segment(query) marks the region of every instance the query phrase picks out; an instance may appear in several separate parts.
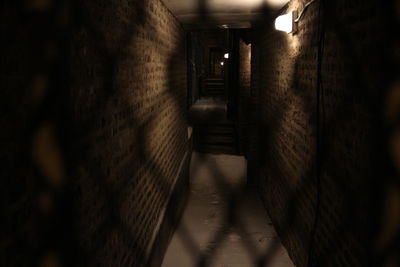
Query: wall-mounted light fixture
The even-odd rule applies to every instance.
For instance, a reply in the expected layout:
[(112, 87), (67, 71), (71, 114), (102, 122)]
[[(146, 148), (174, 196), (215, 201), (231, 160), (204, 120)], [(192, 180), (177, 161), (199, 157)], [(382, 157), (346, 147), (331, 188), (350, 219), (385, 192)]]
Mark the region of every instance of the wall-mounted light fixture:
[(220, 66), (224, 66), (224, 62), (219, 63), (222, 65)]
[(224, 56), (225, 59), (228, 59), (229, 57), (229, 53), (225, 53)]
[(277, 17), (275, 21), (275, 29), (281, 31), (283, 31), (287, 33), (292, 33), (294, 30), (294, 16), (295, 12), (291, 12)]
[(286, 14), (279, 16), (275, 19), (275, 29), (281, 31), (283, 31), (287, 33), (295, 33), (296, 31), (298, 21), (299, 22), (307, 8), (313, 3), (317, 1), (316, 0), (312, 0), (305, 4), (299, 15), (297, 17), (297, 12), (295, 11), (290, 12)]

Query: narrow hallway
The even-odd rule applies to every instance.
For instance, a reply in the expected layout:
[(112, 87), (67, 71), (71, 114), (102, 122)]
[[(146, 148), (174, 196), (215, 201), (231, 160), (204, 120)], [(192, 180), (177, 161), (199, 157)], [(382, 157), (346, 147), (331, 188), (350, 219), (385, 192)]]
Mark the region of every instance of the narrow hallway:
[(162, 267), (197, 267), (201, 266), (224, 267), (259, 267), (263, 266), (276, 267), (289, 267), (294, 266), (281, 243), (259, 198), (256, 188), (246, 187), (246, 161), (243, 156), (206, 154), (194, 152), (192, 158), (190, 173), (190, 193), (187, 206), (183, 214), (179, 225), (172, 239), (165, 255)]
[(227, 108), (227, 102), (219, 98), (211, 97), (204, 97), (199, 99), (193, 104), (188, 113), (189, 121), (193, 128), (194, 151), (191, 159), (189, 179), (189, 194), (186, 208), (184, 212), (164, 257), (163, 267), (198, 267), (202, 266), (247, 267), (255, 266), (284, 267), (294, 266), (280, 240), (263, 206), (258, 194), (257, 187), (248, 185), (247, 176), (248, 171), (247, 160), (243, 155), (239, 155), (236, 125), (237, 121), (228, 119)]
[(400, 0), (41, 0), (5, 0), (0, 2), (0, 267), (326, 267), (400, 267), (400, 14)]

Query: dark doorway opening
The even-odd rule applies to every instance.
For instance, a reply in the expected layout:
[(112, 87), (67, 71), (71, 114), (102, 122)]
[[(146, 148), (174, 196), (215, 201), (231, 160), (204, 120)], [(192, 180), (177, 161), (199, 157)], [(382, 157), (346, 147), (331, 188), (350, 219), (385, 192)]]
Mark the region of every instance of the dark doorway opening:
[(224, 64), (225, 66), (224, 57), (224, 53), (221, 47), (213, 47), (209, 49), (209, 56), (210, 54), (208, 66), (209, 68), (209, 74), (210, 78), (218, 78), (223, 79), (224, 73)]
[(188, 95), (191, 99), (189, 110), (189, 122), (194, 128), (194, 148), (198, 151), (210, 153), (240, 154), (238, 130), (239, 124), (238, 120), (239, 74), (239, 50), (240, 30), (228, 29), (219, 29), (215, 30), (197, 30), (189, 33), (188, 46), (188, 68), (189, 90)]

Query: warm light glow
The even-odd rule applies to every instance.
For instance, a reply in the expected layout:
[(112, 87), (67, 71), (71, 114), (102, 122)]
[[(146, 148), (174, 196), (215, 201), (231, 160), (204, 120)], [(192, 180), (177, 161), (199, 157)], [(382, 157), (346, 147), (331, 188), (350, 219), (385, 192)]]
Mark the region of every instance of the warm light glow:
[(229, 57), (229, 53), (225, 53), (224, 56), (225, 59), (228, 59)]
[[(288, 2), (290, 1), (286, 0), (208, 0), (204, 2), (206, 2), (208, 6), (208, 8), (212, 10), (214, 7), (221, 10), (231, 8), (248, 8), (250, 9), (260, 7), (264, 5), (274, 8), (281, 8)], [(190, 2), (194, 0), (186, 0), (184, 1), (180, 0), (183, 2)], [(166, 2), (173, 1), (173, 0), (170, 0)], [(174, 1), (178, 2), (178, 0), (174, 0)]]
[(293, 12), (290, 12), (290, 13), (277, 17), (275, 21), (275, 29), (281, 31), (283, 31), (287, 33), (291, 33), (293, 30)]
[(264, 2), (268, 5), (272, 7), (283, 7), (286, 3), (287, 5), (288, 0), (264, 0)]
[(221, 66), (224, 66), (224, 62), (221, 62)]

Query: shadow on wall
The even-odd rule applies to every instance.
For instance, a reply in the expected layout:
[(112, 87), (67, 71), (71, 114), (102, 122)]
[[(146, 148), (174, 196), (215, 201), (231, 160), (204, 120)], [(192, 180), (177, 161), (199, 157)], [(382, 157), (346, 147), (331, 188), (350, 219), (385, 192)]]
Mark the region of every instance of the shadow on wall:
[[(161, 51), (154, 43), (164, 43), (150, 34), (156, 32), (150, 13), (164, 8), (158, 1), (129, 1), (119, 5), (108, 2), (89, 1), (84, 3), (60, 1), (56, 4), (49, 1), (48, 5), (34, 2), (32, 7), (9, 2), (5, 3), (4, 20), (8, 23), (2, 30), (6, 39), (5, 61), (1, 66), (1, 74), (7, 84), (6, 99), (14, 100), (12, 105), (6, 103), (6, 123), (10, 130), (2, 133), (11, 144), (2, 155), (7, 159), (2, 189), (5, 224), (2, 240), (1, 265), (8, 266), (43, 265), (76, 266), (110, 266), (119, 264), (125, 266), (146, 266), (153, 234), (164, 203), (168, 200), (174, 176), (187, 145), (187, 132), (185, 120), (185, 79), (178, 67), (184, 64), (183, 36), (170, 31), (176, 39), (166, 55), (148, 52)], [(227, 221), (215, 238), (215, 248), (200, 260), (199, 266), (207, 266), (224, 238), (225, 228), (236, 223), (234, 218), (237, 196), (232, 192)], [(164, 70), (165, 65), (167, 70), (159, 77), (151, 75), (153, 70)], [(16, 14), (15, 18), (29, 16), (26, 20), (18, 21), (7, 14)], [(175, 224), (174, 217), (167, 215), (166, 221)], [(19, 53), (24, 55), (23, 61), (14, 60)], [(203, 20), (210, 22), (204, 7)], [(20, 62), (30, 62), (25, 70)], [(181, 238), (191, 240), (191, 232)], [(197, 245), (192, 241), (188, 246), (195, 249)], [(29, 110), (15, 108), (29, 105)], [(161, 84), (153, 83), (159, 78), (163, 79)], [(247, 250), (252, 251), (250, 243)]]
[[(341, 3), (327, 3), (322, 14), (318, 15), (318, 4), (308, 10), (303, 22), (299, 22), (299, 32), (293, 35), (280, 33), (271, 28), (260, 29), (264, 34), (255, 43), (260, 45), (260, 56), (263, 64), (259, 91), (262, 110), (260, 122), (260, 138), (263, 142), (260, 156), (262, 172), (265, 177), (261, 182), (264, 201), (285, 245), (295, 262), (301, 266), (347, 266), (345, 261), (352, 266), (385, 266), (384, 258), (371, 259), (372, 255), (377, 255), (375, 246), (380, 221), (385, 182), (375, 179), (382, 176), (383, 166), (389, 161), (384, 150), (384, 131), (380, 120), (384, 102), (381, 87), (390, 80), (383, 72), (391, 67), (382, 59), (383, 49), (365, 58), (362, 51), (375, 51), (376, 47), (382, 47), (384, 38), (380, 34), (384, 33), (381, 14), (376, 15), (377, 20), (369, 19), (362, 27), (349, 29), (344, 26), (354, 24), (351, 19), (357, 18), (357, 12), (372, 10), (374, 6), (372, 1), (364, 4), (363, 9), (346, 10)], [(326, 24), (312, 25), (320, 16), (325, 19)], [(288, 7), (292, 9), (297, 2), (293, 1)], [(363, 34), (364, 26), (369, 34)]]
[[(6, 65), (2, 63), (1, 73), (8, 86), (9, 98), (20, 104), (26, 102), (34, 115), (26, 114), (17, 105), (8, 107), (6, 118), (11, 131), (20, 132), (12, 141), (13, 146), (7, 147), (10, 160), (7, 165), (2, 203), (6, 220), (2, 242), (1, 266), (25, 266), (33, 263), (74, 266), (109, 265), (120, 263), (125, 266), (145, 265), (148, 249), (161, 210), (160, 203), (164, 203), (168, 198), (173, 176), (187, 146), (187, 135), (183, 109), (185, 105), (184, 94), (175, 99), (178, 88), (171, 82), (165, 86), (171, 87), (153, 95), (145, 94), (146, 89), (157, 89), (156, 85), (147, 84), (152, 77), (146, 76), (146, 82), (136, 73), (129, 73), (130, 63), (140, 63), (149, 70), (150, 60), (158, 60), (157, 56), (140, 54), (145, 48), (145, 27), (150, 25), (147, 14), (151, 11), (167, 11), (159, 2), (151, 1), (126, 2), (126, 6), (113, 5), (109, 2), (90, 1), (83, 3), (60, 1), (56, 4), (49, 1), (48, 5), (23, 6), (16, 3), (4, 3), (6, 10), (12, 14), (31, 15), (25, 20), (18, 21), (8, 15), (2, 16), (7, 23), (2, 29), (5, 33), (7, 63), (15, 67), (15, 73), (8, 72)], [(176, 115), (173, 120), (164, 123), (169, 125), (167, 133), (155, 133), (155, 119), (159, 119), (158, 110), (166, 110), (169, 103), (167, 112)], [(156, 138), (168, 144), (162, 151), (177, 162), (166, 162), (171, 166), (160, 166), (153, 152), (161, 145), (152, 143)], [(12, 59), (21, 52), (29, 64), (26, 69), (18, 62)], [(21, 78), (27, 79), (25, 84), (14, 84)], [(13, 49), (15, 43), (21, 48), (18, 52)], [(134, 71), (140, 72), (140, 66), (133, 66)], [(18, 90), (25, 92), (22, 96), (17, 95)], [(28, 33), (33, 29), (34, 39)], [(131, 52), (132, 46), (139, 50)], [(12, 91), (13, 86), (18, 86), (17, 90)]]
[[(314, 194), (313, 181), (308, 177), (313, 177), (315, 167), (314, 160), (313, 128), (311, 124), (306, 126), (310, 129), (309, 135), (305, 136), (309, 141), (309, 148), (310, 154), (305, 157), (302, 169), (295, 173), (297, 180), (291, 180), (287, 169), (295, 166), (289, 165), (288, 158), (284, 151), (279, 151), (278, 147), (285, 145), (287, 119), (293, 114), (304, 115), (306, 122), (312, 122), (313, 111), (309, 110), (315, 103), (301, 104), (305, 99), (293, 92), (293, 86), (291, 85), (296, 78), (296, 64), (293, 60), (296, 54), (289, 55), (294, 52), (286, 35), (275, 31), (269, 22), (262, 31), (269, 32), (266, 42), (273, 39), (277, 47), (279, 51), (274, 51), (274, 48), (264, 49), (264, 42), (259, 50), (261, 62), (259, 68), (261, 77), (259, 81), (260, 101), (260, 107), (264, 105), (269, 107), (269, 113), (260, 109), (260, 137), (262, 150), (260, 156), (260, 183), (265, 203), (283, 242), (288, 248), (289, 253), (293, 253), (293, 249), (288, 242), (290, 234), (301, 235), (305, 243), (310, 239), (299, 220), (303, 215), (298, 206), (302, 195), (307, 193)], [(291, 257), (302, 257), (301, 261), (306, 261), (306, 246), (299, 246), (304, 249)], [(287, 192), (280, 201), (274, 200), (273, 195)], [(313, 40), (303, 40), (304, 47)], [(268, 83), (271, 87), (267, 92), (265, 87)], [(263, 90), (268, 96), (262, 95)], [(272, 182), (279, 179), (280, 183)], [(265, 40), (257, 40), (256, 42), (262, 42)], [(314, 100), (311, 95), (309, 101)], [(278, 77), (274, 77), (275, 72)], [(261, 71), (268, 74), (264, 75)], [(296, 105), (299, 110), (296, 111)]]
[[(158, 220), (169, 197), (181, 161), (188, 149), (185, 110), (186, 92), (183, 31), (159, 1), (141, 1), (114, 3), (107, 1), (56, 1), (33, 1), (25, 5), (8, 1), (2, 3), (1, 16), (4, 23), (0, 29), (3, 47), (1, 66), (2, 107), (5, 111), (2, 119), (4, 147), (1, 155), (4, 160), (1, 189), (3, 222), (0, 261), (1, 266), (26, 266), (36, 263), (40, 266), (113, 266), (146, 266)], [(323, 235), (321, 225), (332, 219), (327, 211), (338, 210), (339, 221), (327, 225), (339, 249), (351, 239), (370, 240), (359, 235), (371, 226), (363, 218), (366, 205), (377, 212), (381, 202), (371, 203), (362, 192), (372, 192), (377, 196), (381, 195), (383, 185), (376, 182), (374, 169), (370, 173), (365, 164), (352, 168), (347, 173), (343, 167), (354, 163), (354, 158), (370, 163), (371, 159), (364, 157), (376, 149), (374, 139), (383, 140), (381, 134), (360, 132), (377, 122), (370, 115), (378, 108), (365, 101), (362, 73), (341, 81), (341, 97), (331, 88), (324, 86), (324, 92), (320, 91), (320, 103), (316, 104), (315, 73), (304, 75), (304, 60), (315, 66), (317, 36), (315, 32), (304, 41), (302, 50), (294, 59), (292, 79), (286, 81), (282, 72), (274, 87), (287, 86), (283, 94), (262, 96), (261, 101), (269, 102), (275, 113), (262, 112), (261, 134), (264, 138), (262, 161), (266, 167), (263, 190), (269, 198), (281, 191), (284, 200), (272, 204), (268, 198), (264, 200), (292, 257), (305, 264), (309, 253), (321, 267), (342, 251), (319, 250), (314, 244), (307, 252), (309, 242)], [(307, 144), (303, 161), (293, 167), (273, 144), (282, 144), (288, 116), (303, 122), (310, 131), (302, 134)], [(215, 246), (198, 262), (198, 266), (208, 266), (225, 237), (226, 227), (235, 226), (242, 229), (235, 213), (241, 193), (232, 190), (226, 219), (213, 239)], [(342, 28), (326, 24), (326, 39), (343, 49), (338, 52), (353, 63), (354, 51), (348, 50), (348, 36), (342, 36)], [(262, 255), (255, 255), (252, 243), (245, 239), (246, 250), (254, 257), (254, 266), (266, 266), (278, 247), (278, 242)], [(265, 69), (280, 70), (291, 62), (279, 62), (278, 53), (267, 53), (262, 55), (264, 62), (271, 62)], [(318, 224), (314, 222), (315, 211), (303, 207), (316, 206), (317, 185), (315, 157), (320, 157), (319, 183), (320, 193)], [(167, 34), (157, 29), (154, 22), (156, 12), (162, 13), (172, 30)], [(202, 21), (212, 22), (207, 14), (206, 0), (198, 2)], [(187, 231), (181, 236), (196, 255), (198, 248)], [(284, 36), (273, 33), (284, 50), (289, 49)], [(361, 133), (353, 144), (342, 132)], [(320, 108), (319, 133), (316, 129), (316, 105)], [(300, 244), (289, 242), (295, 234), (306, 241)], [(168, 213), (165, 220), (174, 227), (176, 218)], [(340, 149), (347, 146), (355, 154), (347, 155)], [(332, 195), (341, 201), (332, 209)], [(362, 69), (357, 65), (343, 63), (349, 69)], [(275, 79), (268, 75), (262, 83), (269, 84)], [(284, 172), (290, 168), (296, 169), (296, 176)], [(297, 150), (298, 140), (293, 139), (290, 144)], [(329, 66), (322, 61), (322, 74)], [(218, 168), (214, 167), (215, 178), (220, 177)], [(317, 138), (321, 147), (315, 155)], [(272, 183), (279, 176), (283, 184)], [(300, 222), (301, 217), (310, 217), (307, 222)], [(361, 89), (348, 94), (349, 88)], [(361, 185), (366, 190), (357, 192)], [(171, 47), (163, 46), (169, 40)], [(349, 179), (357, 181), (349, 185)]]
[[(96, 113), (95, 117), (79, 118), (83, 111), (78, 112), (76, 129), (81, 129), (74, 140), (79, 140), (83, 143), (77, 147), (79, 152), (87, 146), (94, 146), (78, 160), (81, 193), (82, 199), (77, 204), (81, 213), (78, 218), (82, 243), (81, 249), (86, 252), (86, 258), (89, 265), (104, 265), (121, 264), (125, 266), (146, 266), (154, 240), (154, 233), (158, 226), (158, 222), (168, 198), (181, 162), (187, 149), (187, 130), (184, 116), (185, 104), (185, 77), (177, 76), (181, 70), (186, 71), (182, 46), (183, 42), (183, 32), (168, 13), (163, 5), (157, 1), (143, 1), (141, 2), (129, 2), (127, 7), (119, 6), (115, 9), (92, 2), (85, 9), (89, 14), (83, 14), (82, 18), (90, 18), (90, 13), (100, 7), (104, 19), (99, 27), (96, 20), (83, 21), (83, 31), (90, 36), (88, 40), (96, 50), (93, 56), (95, 72), (101, 77), (89, 77), (88, 86), (99, 85), (101, 88), (94, 88), (96, 98), (88, 109)], [(162, 29), (154, 28), (157, 24), (154, 17), (157, 12), (171, 25), (160, 25), (172, 32), (171, 37), (161, 33)], [(85, 91), (85, 80), (78, 75), (77, 94)], [(90, 95), (85, 96), (76, 102), (83, 104)], [(114, 12), (121, 12), (124, 16), (115, 17)], [(163, 44), (170, 42), (171, 48)], [(96, 32), (100, 26), (101, 31)]]

